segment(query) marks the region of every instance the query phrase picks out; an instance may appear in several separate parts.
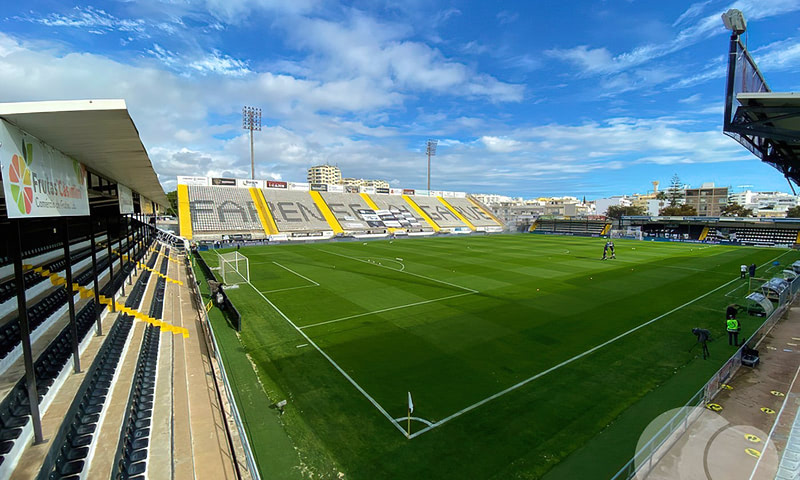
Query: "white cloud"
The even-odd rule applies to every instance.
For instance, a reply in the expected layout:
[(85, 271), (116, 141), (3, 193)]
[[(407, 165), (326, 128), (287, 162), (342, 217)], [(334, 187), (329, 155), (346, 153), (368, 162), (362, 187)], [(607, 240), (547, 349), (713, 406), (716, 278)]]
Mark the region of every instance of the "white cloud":
[(484, 136), (479, 139), (484, 145), (488, 151), (494, 152), (505, 153), (518, 151), (524, 148), (524, 144), (518, 141), (512, 139), (492, 136)]

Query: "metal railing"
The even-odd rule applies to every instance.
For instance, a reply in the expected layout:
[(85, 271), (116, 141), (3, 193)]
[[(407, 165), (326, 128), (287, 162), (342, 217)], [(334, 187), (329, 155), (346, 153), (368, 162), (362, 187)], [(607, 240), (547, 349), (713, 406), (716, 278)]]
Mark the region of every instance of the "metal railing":
[(189, 261), (191, 279), (190, 283), (194, 294), (199, 301), (196, 306), (202, 314), (202, 320), (204, 332), (211, 341), (213, 348), (213, 352), (220, 370), (224, 388), (230, 404), (233, 419), (242, 442), (246, 462), (249, 473), (254, 480), (260, 480), (260, 475), (244, 424), (232, 390), (216, 338), (209, 318), (203, 304), (200, 288), (193, 270)]
[[(613, 476), (611, 480), (628, 480), (643, 472), (648, 473), (667, 452), (672, 445), (683, 435), (698, 417), (708, 403), (712, 401), (730, 378), (737, 372), (741, 365), (743, 345), (736, 352), (711, 378), (703, 387), (692, 396), (690, 400), (673, 415), (662, 428), (658, 430), (648, 442), (636, 451), (633, 457)], [(781, 298), (776, 309), (769, 315), (758, 329), (743, 343), (754, 349), (758, 346), (788, 309), (794, 299), (794, 295), (788, 295)], [(800, 287), (800, 276), (792, 281), (792, 293)]]

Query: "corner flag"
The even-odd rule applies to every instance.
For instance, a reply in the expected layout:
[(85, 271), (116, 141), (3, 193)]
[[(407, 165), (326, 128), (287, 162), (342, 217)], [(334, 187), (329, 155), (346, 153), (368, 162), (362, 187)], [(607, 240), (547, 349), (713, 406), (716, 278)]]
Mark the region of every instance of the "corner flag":
[(414, 407), (411, 394), (408, 391), (408, 407), (409, 413), (413, 413)]

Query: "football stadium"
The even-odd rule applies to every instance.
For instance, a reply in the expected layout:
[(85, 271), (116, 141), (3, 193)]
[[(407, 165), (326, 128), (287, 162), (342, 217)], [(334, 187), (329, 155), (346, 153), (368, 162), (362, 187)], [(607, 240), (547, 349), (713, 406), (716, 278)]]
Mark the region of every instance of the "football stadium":
[[(61, 100), (0, 103), (0, 165), (3, 181), (0, 230), (0, 478), (17, 479), (317, 479), (542, 479), (797, 478), (800, 467), (799, 364), (800, 218), (625, 215), (621, 217), (542, 215), (520, 233), (471, 192), (248, 178), (177, 175), (177, 229), (171, 230), (161, 221), (171, 205), (125, 100)], [(798, 94), (772, 93), (740, 37), (745, 31), (740, 11), (722, 16), (731, 33), (724, 132), (788, 179), (800, 184)]]

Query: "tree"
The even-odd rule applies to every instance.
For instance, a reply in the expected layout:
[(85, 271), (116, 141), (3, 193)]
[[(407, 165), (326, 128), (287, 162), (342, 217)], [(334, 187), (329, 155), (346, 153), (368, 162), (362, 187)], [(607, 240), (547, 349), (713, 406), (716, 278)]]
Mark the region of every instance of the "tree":
[(753, 217), (754, 213), (752, 209), (746, 208), (739, 204), (735, 203), (730, 204), (725, 206), (721, 211), (721, 216), (746, 217)]
[(666, 200), (668, 199), (667, 194), (665, 191), (660, 191), (656, 193), (656, 199), (659, 200)]
[(787, 209), (786, 216), (790, 218), (800, 218), (800, 206), (795, 206)]
[(679, 205), (684, 197), (684, 191), (683, 186), (677, 174), (674, 174), (671, 180), (671, 184), (668, 190), (667, 196), (669, 200), (670, 207), (675, 207)]
[(613, 205), (608, 207), (606, 215), (608, 218), (617, 219), (621, 218), (623, 216), (637, 216), (646, 215), (646, 211), (643, 207), (635, 206), (629, 206)]
[(684, 204), (683, 205), (669, 206), (662, 208), (659, 212), (660, 216), (697, 216), (697, 210), (693, 206)]
[(177, 206), (177, 192), (176, 190), (167, 193), (167, 198), (170, 203), (169, 214), (173, 216), (177, 216), (178, 207)]

